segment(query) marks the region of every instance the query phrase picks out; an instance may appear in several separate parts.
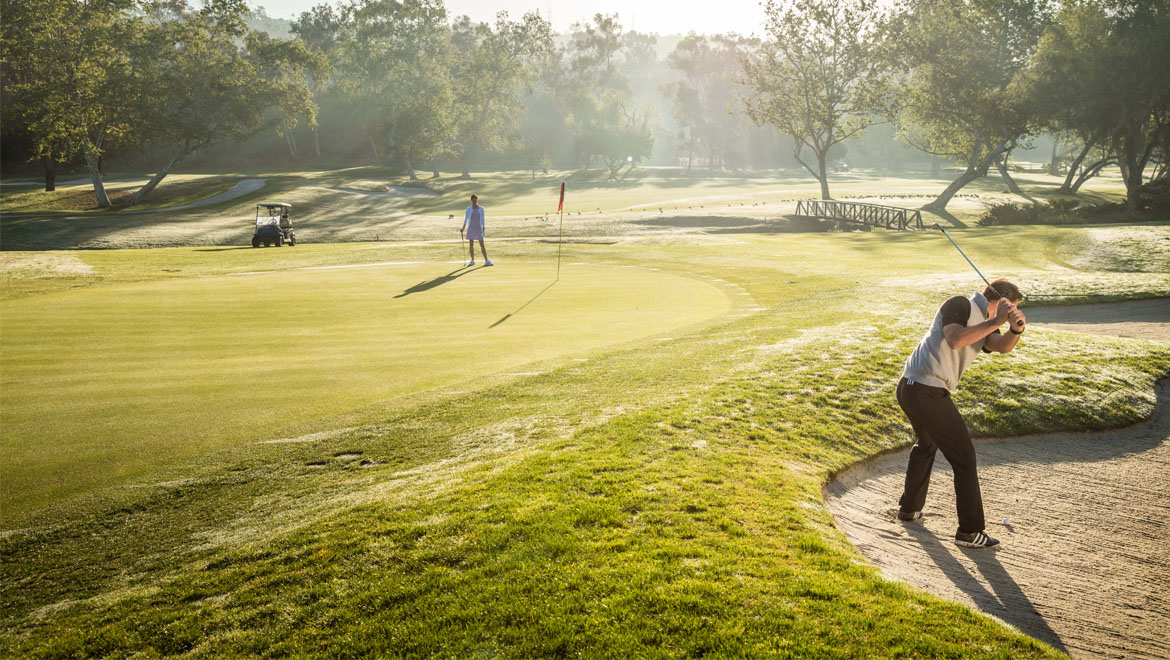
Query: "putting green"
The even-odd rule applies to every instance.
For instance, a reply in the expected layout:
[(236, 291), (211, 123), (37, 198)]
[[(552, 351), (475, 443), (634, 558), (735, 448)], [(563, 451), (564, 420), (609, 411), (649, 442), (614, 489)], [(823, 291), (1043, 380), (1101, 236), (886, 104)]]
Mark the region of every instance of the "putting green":
[(4, 462), (0, 467), (5, 519), (57, 499), (141, 478), (219, 448), (323, 430), (322, 419), (334, 424), (404, 396), (439, 387), (468, 390), (535, 361), (580, 356), (602, 347), (647, 337), (725, 313), (731, 304), (719, 289), (693, 278), (654, 270), (593, 265), (564, 265), (559, 283), (549, 262), (466, 269), (454, 263), (395, 263), (202, 277), (78, 289), (6, 302), (0, 326), (3, 372), (0, 378), (0, 421), (3, 427)]

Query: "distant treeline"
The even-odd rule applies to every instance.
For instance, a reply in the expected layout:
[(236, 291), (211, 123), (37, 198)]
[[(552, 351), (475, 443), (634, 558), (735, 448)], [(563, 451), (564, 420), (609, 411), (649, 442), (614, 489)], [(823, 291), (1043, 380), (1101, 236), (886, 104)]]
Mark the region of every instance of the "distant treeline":
[(908, 164), (966, 168), (934, 203), (940, 209), (959, 189), (995, 166), (1010, 184), (1010, 154), (1032, 147), (1035, 135), (1056, 135), (1047, 167), (1066, 174), (1070, 192), (1107, 165), (1119, 165), (1131, 190), (1166, 174), (1170, 119), (1170, 0), (902, 0), (882, 14), (867, 0), (789, 0), (764, 6), (763, 40), (735, 35), (665, 37), (624, 30), (617, 15), (599, 15), (559, 36), (537, 12), (480, 23), (448, 14), (441, 0), (366, 0), (315, 7), (289, 23), (272, 18), (239, 0), (208, 0), (195, 8), (183, 0), (3, 0), (3, 158), (6, 172), (31, 161), (40, 165), (50, 190), (58, 165), (83, 166), (93, 180), (99, 204), (106, 205), (101, 173), (110, 168), (158, 172), (132, 200), (135, 204), (178, 165), (297, 168), (375, 164), (401, 168), (403, 173), (484, 170), (604, 167), (606, 177), (622, 178), (641, 163), (713, 169), (805, 167), (829, 197), (828, 172), (849, 164), (894, 169)]

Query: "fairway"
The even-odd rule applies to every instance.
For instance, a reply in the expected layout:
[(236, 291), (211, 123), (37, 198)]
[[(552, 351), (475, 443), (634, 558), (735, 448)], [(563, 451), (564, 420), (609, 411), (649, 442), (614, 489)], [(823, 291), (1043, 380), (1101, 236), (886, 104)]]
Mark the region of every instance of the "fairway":
[(473, 397), (475, 388), (505, 379), (531, 362), (584, 356), (601, 347), (643, 338), (724, 313), (731, 303), (717, 287), (697, 279), (648, 268), (565, 263), (558, 283), (554, 261), (504, 262), (491, 268), (407, 261), (221, 275), (88, 288), (6, 302), (0, 333), (4, 362), (0, 403), (5, 442), (2, 474), (5, 519), (52, 500), (151, 475), (222, 447), (297, 436), (353, 423), (375, 410), (393, 409), (395, 400), (432, 388), (451, 387), (453, 396)]

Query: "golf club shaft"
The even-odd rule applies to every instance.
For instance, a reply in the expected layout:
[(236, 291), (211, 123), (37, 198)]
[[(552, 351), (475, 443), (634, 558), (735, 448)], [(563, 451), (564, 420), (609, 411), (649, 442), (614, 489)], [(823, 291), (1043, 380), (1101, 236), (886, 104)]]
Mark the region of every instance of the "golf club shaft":
[[(941, 226), (935, 223), (930, 226), (937, 229), (947, 237), (947, 238), (986, 284), (1003, 298), (1003, 294), (990, 283), (987, 279), (957, 244)], [(1018, 321), (1017, 324), (1022, 327), (1024, 325), (1023, 321)]]

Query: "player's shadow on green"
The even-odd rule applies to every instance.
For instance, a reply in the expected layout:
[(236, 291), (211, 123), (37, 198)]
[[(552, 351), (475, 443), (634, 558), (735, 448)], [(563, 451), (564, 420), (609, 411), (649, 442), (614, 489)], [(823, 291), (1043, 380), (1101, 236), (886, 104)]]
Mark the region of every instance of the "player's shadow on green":
[(1046, 642), (1065, 654), (1069, 653), (1063, 642), (996, 557), (997, 549), (965, 549), (961, 551), (977, 565), (978, 572), (990, 587), (990, 591), (962, 564), (952, 556), (950, 548), (944, 546), (934, 534), (920, 525), (906, 524), (907, 532), (918, 541), (931, 559), (955, 586), (969, 596), (979, 609), (1006, 621), (1031, 636)]
[(496, 322), (491, 325), (488, 330), (500, 325), (532, 303), (555, 285), (556, 281), (555, 280), (544, 289), (539, 292), (535, 296), (513, 312), (505, 315)]
[(463, 266), (449, 273), (428, 281), (421, 282), (407, 289), (395, 297), (397, 299), (416, 293), (424, 292), (450, 282), (477, 269), (467, 266)]

